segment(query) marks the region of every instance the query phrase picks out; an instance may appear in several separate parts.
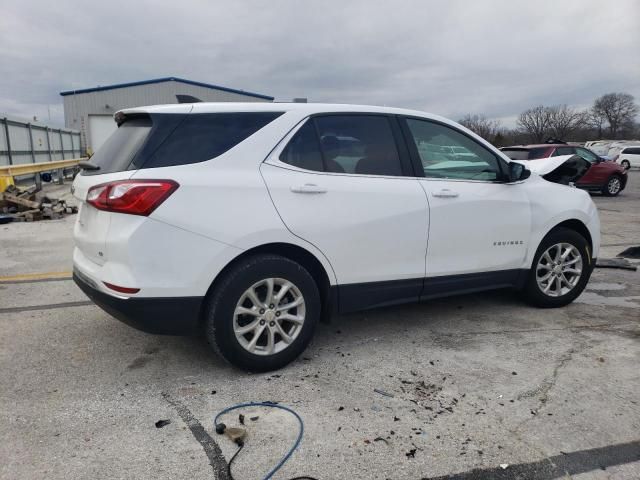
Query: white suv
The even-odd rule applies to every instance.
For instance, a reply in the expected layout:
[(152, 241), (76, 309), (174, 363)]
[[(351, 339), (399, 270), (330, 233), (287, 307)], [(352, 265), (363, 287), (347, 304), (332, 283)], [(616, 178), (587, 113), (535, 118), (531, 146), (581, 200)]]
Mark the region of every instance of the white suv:
[[(565, 306), (582, 292), (591, 274), (600, 241), (597, 211), (587, 192), (546, 181), (465, 128), (446, 119), (418, 111), (353, 105), (200, 103), (127, 109), (114, 115), (119, 127), (76, 178), (72, 190), (82, 204), (75, 228), (74, 277), (78, 285), (98, 305), (118, 319), (149, 333), (188, 334), (201, 331), (224, 358), (242, 368), (258, 371), (279, 368), (296, 358), (307, 346), (320, 319), (328, 319), (331, 314), (509, 286), (523, 292), (531, 303), (544, 307)], [(464, 157), (441, 155), (434, 146), (464, 149)]]
[(623, 168), (628, 169), (632, 167), (640, 167), (640, 145), (638, 146), (629, 146), (622, 148), (617, 156), (616, 160)]

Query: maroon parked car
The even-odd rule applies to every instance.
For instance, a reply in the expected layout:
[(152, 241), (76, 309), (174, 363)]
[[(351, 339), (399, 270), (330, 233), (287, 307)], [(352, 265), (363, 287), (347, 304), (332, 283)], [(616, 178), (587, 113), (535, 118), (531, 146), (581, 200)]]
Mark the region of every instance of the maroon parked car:
[(616, 196), (625, 188), (627, 181), (627, 171), (615, 162), (606, 160), (586, 148), (557, 143), (558, 144), (540, 144), (504, 147), (500, 149), (510, 158), (514, 160), (533, 160), (555, 156), (576, 155), (588, 162), (586, 172), (575, 182), (574, 186), (591, 191), (596, 191), (608, 196)]

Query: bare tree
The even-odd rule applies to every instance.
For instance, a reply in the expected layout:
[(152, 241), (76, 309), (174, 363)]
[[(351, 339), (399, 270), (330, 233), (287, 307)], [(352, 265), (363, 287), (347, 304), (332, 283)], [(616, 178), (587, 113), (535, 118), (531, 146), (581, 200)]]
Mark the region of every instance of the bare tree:
[(565, 104), (548, 107), (546, 107), (549, 123), (549, 132), (555, 139), (565, 140), (580, 127), (584, 124), (586, 116), (584, 112), (573, 109)]
[(602, 139), (605, 125), (607, 120), (605, 116), (600, 112), (596, 111), (596, 110), (592, 108), (586, 112), (585, 118), (585, 122), (586, 126), (592, 129), (596, 132), (597, 138)]
[(501, 121), (488, 119), (483, 115), (474, 115), (468, 114), (458, 122), (459, 123), (483, 138), (492, 143), (501, 130)]
[(543, 142), (550, 132), (550, 114), (549, 109), (541, 105), (527, 110), (521, 113), (517, 121), (518, 128), (525, 134), (528, 135), (533, 142)]
[(633, 124), (635, 118), (639, 111), (638, 107), (635, 103), (632, 95), (624, 93), (609, 93), (598, 98), (594, 103), (592, 110), (594, 114), (599, 115), (607, 120), (609, 127), (609, 133), (612, 139), (616, 138), (620, 129)]

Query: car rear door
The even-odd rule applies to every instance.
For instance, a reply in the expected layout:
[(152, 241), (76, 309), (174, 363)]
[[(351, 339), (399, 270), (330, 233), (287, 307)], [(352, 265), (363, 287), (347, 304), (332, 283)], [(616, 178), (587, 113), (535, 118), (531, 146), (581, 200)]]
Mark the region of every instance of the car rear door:
[[(402, 118), (402, 124), (416, 167), (424, 170), (424, 178), (419, 179), (428, 197), (430, 213), (429, 239), (427, 253), (425, 296), (437, 295), (449, 289), (469, 290), (490, 285), (497, 286), (510, 284), (523, 266), (528, 248), (536, 248), (529, 244), (531, 217), (529, 201), (523, 185), (505, 183), (504, 178), (507, 162), (466, 133), (444, 123), (420, 118)], [(462, 147), (467, 154), (452, 161), (433, 155), (432, 145)]]
[(309, 118), (296, 128), (274, 151), (262, 166), (261, 171), (277, 211), (291, 232), (316, 246), (327, 258), (333, 267), (339, 286), (340, 302), (342, 311), (419, 299), (424, 277), (429, 213), (425, 193), (413, 174), (404, 143), (398, 140), (401, 136), (396, 119), (385, 115), (363, 114), (337, 114)]

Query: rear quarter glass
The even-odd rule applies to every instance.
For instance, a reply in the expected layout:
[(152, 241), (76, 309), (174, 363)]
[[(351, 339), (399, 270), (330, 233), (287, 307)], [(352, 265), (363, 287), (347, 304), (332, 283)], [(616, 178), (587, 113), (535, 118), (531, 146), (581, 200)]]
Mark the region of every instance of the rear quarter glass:
[(83, 171), (83, 175), (91, 175), (111, 173), (127, 170), (145, 169), (198, 163), (215, 158), (234, 147), (281, 115), (282, 112), (240, 112), (234, 113), (181, 114), (159, 114), (140, 116), (125, 120), (108, 140), (90, 160), (101, 169)]

